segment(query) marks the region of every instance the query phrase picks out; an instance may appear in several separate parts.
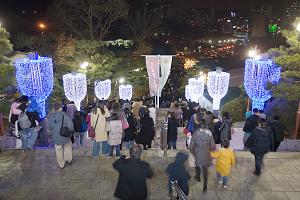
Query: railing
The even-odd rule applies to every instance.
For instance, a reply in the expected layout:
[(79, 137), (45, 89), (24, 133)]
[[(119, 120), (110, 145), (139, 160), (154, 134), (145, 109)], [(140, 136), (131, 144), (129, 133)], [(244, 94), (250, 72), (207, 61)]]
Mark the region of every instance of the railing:
[(176, 181), (171, 181), (171, 190), (172, 188), (171, 196), (171, 200), (189, 200), (189, 199), (182, 190), (178, 184), (179, 183), (175, 180)]
[(167, 137), (168, 123), (168, 119), (166, 116), (164, 121), (162, 121), (161, 126), (160, 144), (162, 150), (164, 150), (164, 156), (167, 156)]

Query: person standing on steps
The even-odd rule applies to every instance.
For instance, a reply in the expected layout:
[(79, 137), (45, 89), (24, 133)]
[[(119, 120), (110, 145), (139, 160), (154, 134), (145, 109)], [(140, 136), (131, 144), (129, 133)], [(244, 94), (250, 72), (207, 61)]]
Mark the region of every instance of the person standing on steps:
[(250, 152), (255, 156), (255, 171), (252, 173), (258, 177), (261, 173), (261, 167), (263, 160), (264, 155), (270, 151), (272, 149), (274, 149), (274, 139), (272, 130), (268, 127), (265, 119), (261, 118), (259, 121), (258, 127), (256, 127), (254, 131), (250, 136), (245, 145), (248, 148), (250, 148)]
[(143, 144), (144, 148), (144, 150), (146, 150), (151, 147), (152, 140), (154, 139), (155, 133), (154, 122), (152, 118), (150, 117), (150, 113), (147, 107), (144, 113), (143, 117), (141, 117), (140, 121), (140, 125), (141, 127), (140, 132), (141, 144)]
[(195, 122), (196, 128), (192, 136), (191, 142), (189, 148), (192, 154), (194, 155), (196, 164), (196, 174), (195, 179), (200, 182), (200, 180), (201, 170), (203, 174), (203, 192), (207, 192), (208, 172), (208, 168), (212, 163), (212, 158), (210, 152), (214, 150), (215, 148), (215, 143), (212, 134), (208, 128), (207, 125), (206, 121), (197, 117), (195, 117)]
[(122, 200), (143, 200), (147, 199), (147, 193), (148, 195), (147, 188), (146, 179), (150, 179), (153, 175), (153, 171), (151, 169), (149, 164), (141, 160), (142, 146), (136, 145), (131, 148), (129, 152), (130, 154), (130, 158), (128, 158), (124, 155), (114, 163), (113, 164), (113, 168), (119, 172), (119, 177), (117, 185), (114, 196)]
[(236, 165), (235, 164), (235, 158), (234, 153), (232, 148), (229, 148), (230, 143), (229, 140), (224, 140), (221, 148), (218, 150), (214, 152), (211, 152), (212, 157), (217, 159), (216, 165), (217, 177), (219, 184), (223, 184), (222, 185), (225, 190), (227, 188), (228, 178), (230, 174), (232, 166)]
[(168, 123), (167, 138), (168, 149), (172, 149), (170, 148), (176, 149), (176, 145), (178, 132), (179, 123), (175, 116), (175, 115), (172, 111), (171, 115), (168, 120)]
[(113, 157), (113, 153), (114, 147), (116, 150), (116, 157), (120, 157), (120, 147), (122, 140), (123, 131), (122, 124), (121, 120), (118, 117), (118, 113), (114, 112), (116, 113), (112, 113), (111, 116), (106, 124), (106, 130), (108, 133), (108, 143), (110, 147), (109, 156), (112, 157)]
[(221, 146), (225, 140), (226, 140), (230, 141), (231, 139), (231, 132), (232, 122), (230, 116), (228, 112), (224, 112), (222, 122), (222, 124), (220, 128), (221, 140)]
[(190, 180), (190, 176), (188, 172), (185, 167), (185, 164), (188, 159), (188, 157), (185, 153), (179, 152), (178, 152), (176, 156), (175, 161), (168, 166), (166, 171), (169, 177), (168, 180), (168, 186), (169, 194), (171, 195), (172, 190), (171, 187), (171, 182), (173, 181), (177, 181), (178, 183), (178, 184), (186, 196), (190, 195), (189, 194), (189, 188), (188, 181)]
[(255, 129), (258, 125), (258, 122), (260, 118), (259, 116), (259, 112), (257, 108), (254, 108), (253, 110), (253, 114), (249, 117), (246, 119), (245, 124), (243, 129), (244, 133), (243, 143), (245, 144), (250, 136), (251, 134)]
[(106, 128), (106, 121), (109, 116), (110, 118), (110, 114), (103, 103), (99, 104), (97, 103), (96, 107), (93, 110), (91, 114), (91, 126), (95, 131), (95, 135), (92, 153), (94, 158), (98, 157), (100, 154), (100, 144), (102, 147), (102, 155), (104, 156), (108, 155), (109, 151), (109, 147), (107, 142), (108, 138), (108, 134)]
[(62, 111), (61, 110), (61, 105), (57, 103), (54, 106), (54, 110), (55, 112), (49, 115), (48, 120), (48, 124), (49, 130), (52, 136), (53, 143), (55, 144), (56, 157), (59, 168), (63, 169), (64, 168), (66, 163), (71, 165), (72, 159), (72, 145), (71, 138), (69, 137), (62, 137), (60, 134), (60, 130), (62, 126), (66, 127), (70, 130), (74, 130), (74, 128), (72, 120), (67, 114)]
[(270, 123), (270, 127), (273, 133), (274, 137), (274, 149), (271, 150), (273, 151), (277, 151), (278, 147), (279, 147), (281, 142), (284, 140), (284, 136), (285, 134), (286, 128), (280, 120), (280, 118), (276, 113), (273, 117), (273, 121)]

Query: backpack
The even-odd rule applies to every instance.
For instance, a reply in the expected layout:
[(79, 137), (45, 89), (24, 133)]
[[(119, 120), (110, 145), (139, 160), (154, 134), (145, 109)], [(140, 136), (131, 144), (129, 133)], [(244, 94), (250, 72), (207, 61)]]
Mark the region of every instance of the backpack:
[(18, 119), (18, 123), (20, 127), (22, 130), (27, 129), (31, 127), (31, 122), (28, 117), (26, 113), (24, 112), (23, 112), (19, 115)]

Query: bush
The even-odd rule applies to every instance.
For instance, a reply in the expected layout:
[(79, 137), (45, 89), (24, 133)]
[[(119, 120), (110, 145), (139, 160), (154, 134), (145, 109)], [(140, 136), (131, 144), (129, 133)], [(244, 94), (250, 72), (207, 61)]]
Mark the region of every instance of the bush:
[(247, 107), (247, 99), (242, 96), (240, 96), (236, 98), (225, 104), (221, 112), (223, 113), (226, 112), (230, 113), (231, 117), (233, 122), (236, 122), (245, 121), (245, 114)]

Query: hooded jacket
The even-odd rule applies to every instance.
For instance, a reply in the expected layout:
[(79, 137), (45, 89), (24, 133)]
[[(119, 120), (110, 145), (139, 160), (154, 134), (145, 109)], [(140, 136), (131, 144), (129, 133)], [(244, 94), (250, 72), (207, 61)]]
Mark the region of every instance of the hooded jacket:
[(263, 155), (270, 151), (270, 149), (273, 149), (274, 147), (274, 139), (272, 131), (269, 127), (256, 127), (254, 131), (250, 136), (245, 145), (248, 148), (250, 148), (251, 153), (255, 155)]
[(223, 118), (222, 126), (221, 124), (220, 131), (221, 137), (221, 141), (227, 140), (231, 140), (231, 131), (232, 123), (231, 119), (225, 118), (224, 120)]
[(201, 129), (196, 129), (192, 137), (191, 142), (189, 147), (192, 154), (194, 155), (197, 168), (198, 167), (206, 167), (211, 165), (212, 163), (212, 159), (210, 153), (211, 150), (214, 150), (215, 144), (214, 140), (211, 133), (208, 129), (204, 129), (200, 128)]
[(213, 152), (211, 152), (212, 157), (217, 159), (216, 166), (216, 171), (223, 176), (228, 176), (230, 175), (231, 167), (235, 165), (235, 157), (232, 148), (221, 148), (217, 151)]
[(190, 176), (188, 172), (185, 167), (185, 162), (187, 161), (188, 157), (187, 155), (181, 152), (178, 152), (176, 156), (175, 161), (176, 162), (172, 163), (168, 166), (166, 171), (169, 176), (168, 185), (169, 183), (169, 190), (171, 193), (171, 181), (173, 181), (177, 180), (178, 184), (182, 190), (186, 195), (189, 195), (189, 187), (188, 182), (190, 178)]

